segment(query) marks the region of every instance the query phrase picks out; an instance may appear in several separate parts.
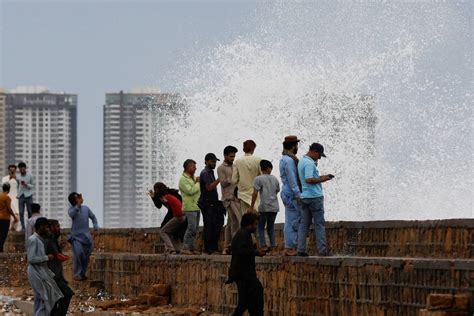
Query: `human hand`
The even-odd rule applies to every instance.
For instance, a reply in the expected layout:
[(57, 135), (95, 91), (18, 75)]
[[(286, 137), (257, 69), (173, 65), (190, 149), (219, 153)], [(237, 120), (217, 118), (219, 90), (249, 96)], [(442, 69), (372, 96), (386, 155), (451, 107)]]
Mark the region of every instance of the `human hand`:
[(200, 177), (198, 176), (199, 177), (195, 177), (195, 183), (201, 182), (200, 181)]
[(266, 249), (262, 248), (258, 250), (259, 256), (261, 257), (265, 256), (267, 252)]
[(48, 254), (47, 256), (49, 261), (53, 260), (54, 259), (54, 255), (52, 254)]
[(301, 197), (297, 197), (296, 196), (295, 201), (297, 205), (301, 205)]
[(149, 189), (148, 194), (151, 198), (154, 198), (155, 194), (156, 193), (152, 190), (150, 190)]

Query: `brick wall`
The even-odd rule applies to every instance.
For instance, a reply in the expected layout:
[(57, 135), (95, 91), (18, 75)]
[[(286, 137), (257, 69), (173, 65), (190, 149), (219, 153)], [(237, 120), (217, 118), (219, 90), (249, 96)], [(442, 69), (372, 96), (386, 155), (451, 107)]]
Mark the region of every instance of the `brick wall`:
[[(353, 257), (302, 258), (268, 257), (257, 259), (257, 269), (258, 275), (265, 289), (265, 315), (416, 315), (419, 309), (424, 308), (429, 293), (467, 293), (474, 294), (474, 260), (378, 258)], [(233, 310), (237, 301), (237, 293), (235, 285), (224, 285), (230, 261), (229, 256), (170, 256), (151, 254), (95, 253), (92, 258), (90, 274), (91, 279), (103, 281), (108, 293), (118, 297), (125, 296), (130, 297), (142, 292), (153, 283), (166, 283), (172, 285), (172, 304), (202, 306), (209, 310), (226, 314)], [(0, 254), (0, 275), (4, 286), (10, 284), (27, 283), (25, 265), (22, 254)], [(66, 268), (66, 274), (70, 277), (70, 264)]]
[[(364, 256), (395, 257), (421, 257), (444, 258), (474, 258), (474, 219), (452, 219), (450, 220), (411, 221), (340, 222), (327, 222), (327, 236), (330, 249), (334, 254)], [(101, 229), (95, 239), (96, 251), (103, 252), (161, 253), (163, 249), (158, 232), (158, 228), (148, 228), (146, 229)], [(24, 251), (24, 239), (20, 233), (10, 233), (6, 246), (7, 251), (14, 252)], [(279, 247), (283, 248), (283, 224), (276, 224), (276, 236)], [(314, 235), (310, 234), (309, 252), (314, 254)], [(201, 242), (200, 235), (197, 242)], [(66, 229), (63, 234), (67, 234)]]

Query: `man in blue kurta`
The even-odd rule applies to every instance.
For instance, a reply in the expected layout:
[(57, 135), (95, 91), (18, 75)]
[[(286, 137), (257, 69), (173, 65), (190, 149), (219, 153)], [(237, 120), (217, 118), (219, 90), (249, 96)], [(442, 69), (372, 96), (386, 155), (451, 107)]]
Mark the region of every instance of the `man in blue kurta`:
[(73, 252), (73, 261), (74, 279), (80, 281), (87, 280), (86, 273), (93, 247), (93, 239), (89, 227), (89, 219), (92, 220), (94, 231), (99, 228), (97, 220), (95, 215), (87, 206), (82, 204), (84, 201), (82, 195), (76, 192), (72, 192), (69, 196), (68, 199), (71, 205), (68, 211), (68, 213), (72, 220), (71, 232), (68, 241), (71, 243)]
[(280, 175), (283, 186), (281, 194), (281, 198), (285, 207), (284, 238), (285, 246), (284, 255), (289, 256), (295, 256), (297, 253), (297, 241), (301, 215), (301, 185), (298, 174), (297, 168), (299, 160), (296, 156), (298, 149), (298, 144), (300, 140), (295, 135), (291, 135), (284, 138), (282, 156), (279, 167), (280, 169)]
[(28, 273), (28, 278), (34, 293), (34, 299), (33, 316), (47, 316), (51, 315), (57, 304), (63, 296), (54, 279), (55, 274), (50, 270), (47, 264), (49, 260), (53, 259), (53, 255), (46, 255), (44, 243), (44, 239), (47, 235), (49, 231), (49, 224), (46, 218), (40, 216), (35, 223), (35, 233), (29, 237), (27, 247)]

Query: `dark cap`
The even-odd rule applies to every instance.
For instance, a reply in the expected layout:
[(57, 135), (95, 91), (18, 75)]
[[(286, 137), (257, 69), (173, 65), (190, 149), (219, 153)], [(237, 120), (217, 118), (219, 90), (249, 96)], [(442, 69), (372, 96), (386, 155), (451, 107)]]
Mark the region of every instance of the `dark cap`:
[(326, 155), (324, 153), (324, 149), (323, 145), (322, 145), (318, 143), (312, 143), (309, 148), (312, 151), (318, 152), (322, 157), (326, 157)]
[(292, 135), (288, 135), (290, 136), (286, 136), (284, 139), (284, 142), (300, 142), (300, 140), (296, 137), (298, 136)]
[(218, 159), (214, 153), (209, 153), (205, 155), (205, 161), (213, 160), (220, 161), (220, 159)]

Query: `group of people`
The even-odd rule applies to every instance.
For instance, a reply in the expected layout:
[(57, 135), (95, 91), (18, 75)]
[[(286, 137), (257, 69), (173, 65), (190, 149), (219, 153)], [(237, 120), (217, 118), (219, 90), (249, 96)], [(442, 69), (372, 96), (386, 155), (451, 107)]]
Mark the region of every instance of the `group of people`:
[[(224, 229), (225, 236), (223, 254), (232, 254), (228, 283), (236, 282), (239, 294), (238, 305), (233, 315), (242, 315), (247, 309), (251, 315), (263, 315), (263, 288), (256, 275), (255, 266), (255, 257), (276, 249), (274, 225), (279, 208), (278, 193), (285, 207), (284, 240), (285, 244), (284, 255), (307, 257), (306, 243), (310, 225), (314, 223), (318, 254), (322, 256), (328, 256), (325, 228), (323, 183), (334, 178), (332, 174), (320, 175), (318, 161), (325, 156), (323, 145), (313, 142), (301, 160), (296, 157), (300, 140), (295, 136), (291, 135), (284, 138), (282, 156), (279, 163), (279, 168), (282, 186), (276, 177), (272, 175), (273, 166), (271, 162), (255, 156), (256, 143), (252, 140), (248, 140), (243, 143), (244, 157), (235, 160), (238, 149), (233, 146), (225, 147), (223, 153), (224, 160), (217, 168), (217, 178), (214, 171), (219, 160), (213, 152), (205, 155), (205, 166), (199, 176), (195, 176), (197, 168), (196, 160), (188, 159), (184, 162), (178, 190), (167, 187), (164, 183), (159, 182), (148, 192), (157, 208), (164, 206), (169, 210), (161, 225), (160, 234), (165, 246), (166, 254), (196, 254), (195, 241), (201, 213), (204, 221), (203, 234), (204, 253), (217, 255), (219, 237), (224, 224), (224, 217), (227, 213), (227, 224)], [(221, 186), (221, 199), (218, 198), (217, 185)], [(265, 230), (269, 239), (269, 246), (266, 245)], [(258, 247), (254, 240), (255, 232), (258, 237)]]
[[(33, 216), (29, 219), (26, 227), (27, 245), (28, 277), (34, 293), (34, 316), (53, 315), (66, 315), (71, 299), (74, 294), (63, 274), (63, 262), (70, 258), (62, 253), (63, 247), (59, 239), (61, 226), (57, 220), (44, 218), (39, 212), (40, 207), (37, 203), (38, 207), (33, 207), (33, 210), (38, 209), (37, 216)], [(73, 256), (73, 266), (74, 280), (79, 281), (87, 280), (86, 274), (93, 247), (93, 238), (89, 228), (89, 220), (91, 220), (95, 231), (99, 228), (97, 220), (93, 212), (85, 205), (82, 195), (76, 192), (71, 192), (68, 197), (71, 207), (67, 210), (72, 222), (71, 231), (67, 241), (71, 244)], [(28, 238), (29, 227), (34, 227), (34, 230)]]
[[(204, 222), (203, 233), (204, 252), (208, 254), (218, 254), (218, 241), (222, 228), (225, 236), (223, 254), (232, 254), (231, 242), (240, 227), (241, 219), (244, 214), (254, 212), (258, 214), (259, 221), (257, 231), (259, 247), (268, 252), (276, 249), (274, 225), (279, 208), (279, 194), (285, 207), (284, 239), (285, 247), (283, 254), (287, 256), (308, 256), (306, 249), (306, 239), (310, 225), (314, 222), (318, 253), (321, 257), (328, 255), (325, 232), (323, 183), (332, 179), (333, 175), (319, 175), (318, 160), (325, 156), (324, 147), (318, 143), (311, 144), (307, 153), (299, 160), (297, 156), (299, 139), (291, 135), (284, 138), (282, 156), (279, 163), (279, 168), (282, 186), (277, 178), (272, 174), (273, 166), (271, 162), (255, 156), (256, 143), (252, 140), (248, 140), (243, 143), (244, 157), (236, 159), (238, 149), (233, 146), (226, 146), (223, 151), (223, 162), (217, 167), (217, 163), (220, 159), (212, 152), (204, 156), (205, 168), (196, 177), (197, 163), (192, 159), (186, 159), (183, 164), (183, 172), (179, 181), (178, 189), (173, 189), (161, 182), (155, 183), (154, 188), (148, 192), (157, 208), (164, 206), (169, 209), (162, 223), (160, 232), (165, 248), (165, 252), (171, 254), (197, 254), (195, 243), (201, 214)], [(220, 184), (221, 190), (221, 198), (219, 198), (217, 188)], [(227, 215), (227, 224), (224, 228), (225, 215)], [(269, 243), (267, 244), (265, 233), (268, 235)], [(217, 178), (214, 171), (217, 168)]]

